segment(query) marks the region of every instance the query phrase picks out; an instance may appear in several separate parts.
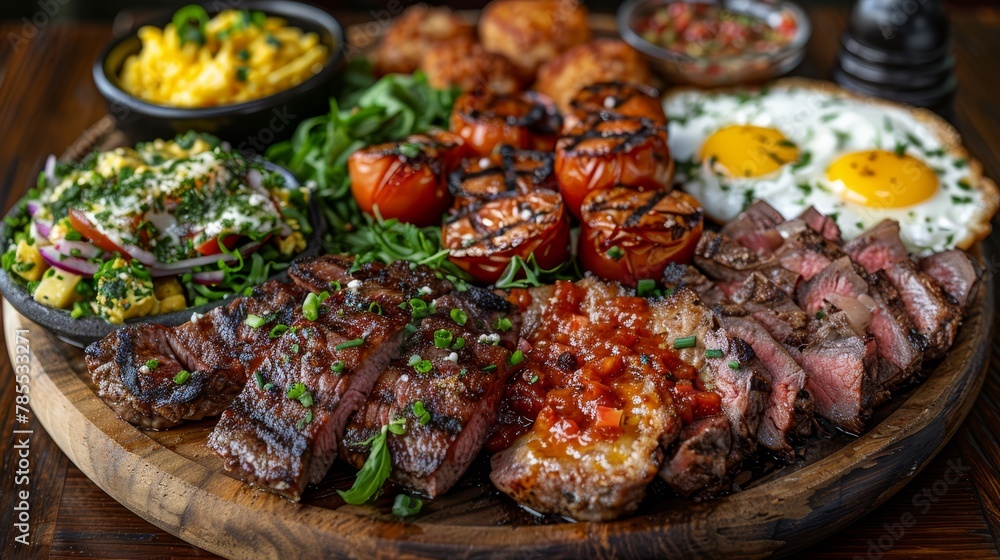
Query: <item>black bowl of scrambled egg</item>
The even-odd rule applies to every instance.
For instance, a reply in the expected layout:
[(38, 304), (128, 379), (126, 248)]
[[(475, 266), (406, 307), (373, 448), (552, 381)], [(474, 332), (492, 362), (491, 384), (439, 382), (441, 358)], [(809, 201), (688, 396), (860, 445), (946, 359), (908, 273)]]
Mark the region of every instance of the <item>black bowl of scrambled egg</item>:
[(246, 1), (237, 8), (209, 14), (200, 6), (192, 5), (156, 19), (125, 36), (115, 39), (105, 48), (93, 67), (93, 78), (119, 128), (133, 141), (169, 137), (191, 130), (210, 133), (227, 141), (243, 154), (262, 154), (269, 144), (290, 137), (298, 124), (309, 116), (328, 112), (332, 84), (344, 55), (344, 32), (338, 21), (324, 10), (298, 2), (276, 1)]
[[(168, 141), (159, 140), (93, 154), (76, 163), (56, 163), (53, 157), (39, 177), (39, 185), (13, 206), (0, 226), (0, 292), (18, 312), (71, 344), (83, 347), (128, 324), (145, 323), (176, 326), (225, 303), (265, 281), (287, 278), (284, 270), (293, 259), (318, 255), (326, 225), (316, 204), (308, 203), (312, 193), (301, 186), (288, 170), (264, 160), (249, 161), (209, 135), (189, 133)], [(117, 234), (125, 227), (136, 236)], [(105, 247), (108, 243), (121, 247), (117, 252)], [(171, 239), (179, 241), (176, 248), (169, 245)]]

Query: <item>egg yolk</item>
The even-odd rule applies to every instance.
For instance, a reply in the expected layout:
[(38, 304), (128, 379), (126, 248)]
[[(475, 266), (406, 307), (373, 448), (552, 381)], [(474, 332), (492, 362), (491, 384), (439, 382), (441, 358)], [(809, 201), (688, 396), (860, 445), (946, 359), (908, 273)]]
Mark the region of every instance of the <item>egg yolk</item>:
[(758, 177), (772, 173), (784, 165), (798, 160), (799, 152), (797, 146), (786, 138), (781, 132), (773, 128), (745, 125), (734, 125), (722, 128), (711, 135), (702, 146), (700, 157), (702, 161), (713, 160), (715, 164), (721, 165), (732, 177)]
[(834, 162), (827, 170), (827, 176), (830, 181), (841, 181), (845, 187), (842, 197), (847, 201), (871, 207), (894, 208), (910, 206), (921, 202), (933, 196), (939, 185), (939, 180), (935, 172), (924, 162), (909, 155), (899, 154), (884, 150), (868, 150), (845, 154)]

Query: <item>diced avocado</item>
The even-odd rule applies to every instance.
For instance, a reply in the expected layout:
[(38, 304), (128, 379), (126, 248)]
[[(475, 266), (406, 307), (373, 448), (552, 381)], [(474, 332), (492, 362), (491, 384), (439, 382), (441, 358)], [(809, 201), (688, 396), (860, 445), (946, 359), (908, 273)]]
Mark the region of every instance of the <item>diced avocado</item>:
[(61, 309), (68, 309), (80, 298), (79, 294), (75, 288), (81, 280), (80, 276), (60, 270), (51, 267), (43, 276), (33, 295), (35, 301), (44, 305)]
[(95, 302), (95, 312), (111, 323), (119, 324), (130, 318), (149, 315), (156, 310), (157, 300), (154, 294), (153, 284), (148, 272), (139, 265), (132, 265), (123, 259), (119, 258), (104, 264), (95, 276), (97, 280)]
[(27, 281), (36, 281), (40, 279), (48, 266), (39, 252), (36, 244), (29, 245), (26, 241), (21, 240), (16, 247), (15, 257), (15, 261), (11, 268), (11, 270), (19, 275)]

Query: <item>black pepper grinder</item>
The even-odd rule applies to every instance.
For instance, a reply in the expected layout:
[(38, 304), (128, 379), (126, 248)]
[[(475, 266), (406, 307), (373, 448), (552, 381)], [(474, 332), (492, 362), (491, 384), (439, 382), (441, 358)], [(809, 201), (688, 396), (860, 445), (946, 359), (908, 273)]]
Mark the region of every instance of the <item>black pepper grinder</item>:
[(955, 89), (954, 60), (950, 53), (948, 19), (938, 0), (859, 0), (854, 7), (848, 29), (842, 37), (834, 78), (841, 86), (861, 93), (885, 98), (946, 113)]

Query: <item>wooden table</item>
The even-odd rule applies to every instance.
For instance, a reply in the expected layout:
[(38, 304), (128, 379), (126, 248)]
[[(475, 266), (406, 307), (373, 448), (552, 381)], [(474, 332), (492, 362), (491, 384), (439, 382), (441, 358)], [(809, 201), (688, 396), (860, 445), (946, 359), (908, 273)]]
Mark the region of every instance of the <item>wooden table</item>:
[[(6, 536), (0, 556), (8, 558), (72, 557), (132, 558), (178, 558), (215, 557), (145, 522), (104, 493), (74, 466), (36, 422), (22, 425), (15, 420), (15, 386), (11, 364), (5, 354), (0, 360), (0, 442), (4, 475), (0, 479), (0, 532)], [(995, 327), (990, 375), (973, 412), (955, 438), (913, 482), (878, 509), (843, 532), (808, 551), (813, 558), (1000, 558), (1000, 333)], [(105, 107), (90, 78), (90, 68), (100, 49), (111, 34), (110, 26), (93, 24), (50, 24), (37, 29), (9, 22), (0, 24), (0, 192), (5, 211), (34, 180), (48, 154), (62, 152), (81, 132), (105, 114)], [(971, 152), (984, 163), (986, 174), (1000, 180), (1000, 28), (1000, 9), (986, 8), (953, 12), (954, 46), (959, 84), (953, 119)], [(847, 13), (843, 8), (817, 7), (810, 10), (814, 31), (806, 60), (795, 73), (811, 77), (828, 78)], [(17, 457), (14, 429), (34, 429), (30, 437), (30, 545), (14, 542), (16, 498), (13, 494)], [(990, 274), (1000, 270), (996, 250), (1000, 245), (1000, 233), (991, 236)], [(346, 14), (341, 18), (346, 24), (360, 21), (365, 15)]]

